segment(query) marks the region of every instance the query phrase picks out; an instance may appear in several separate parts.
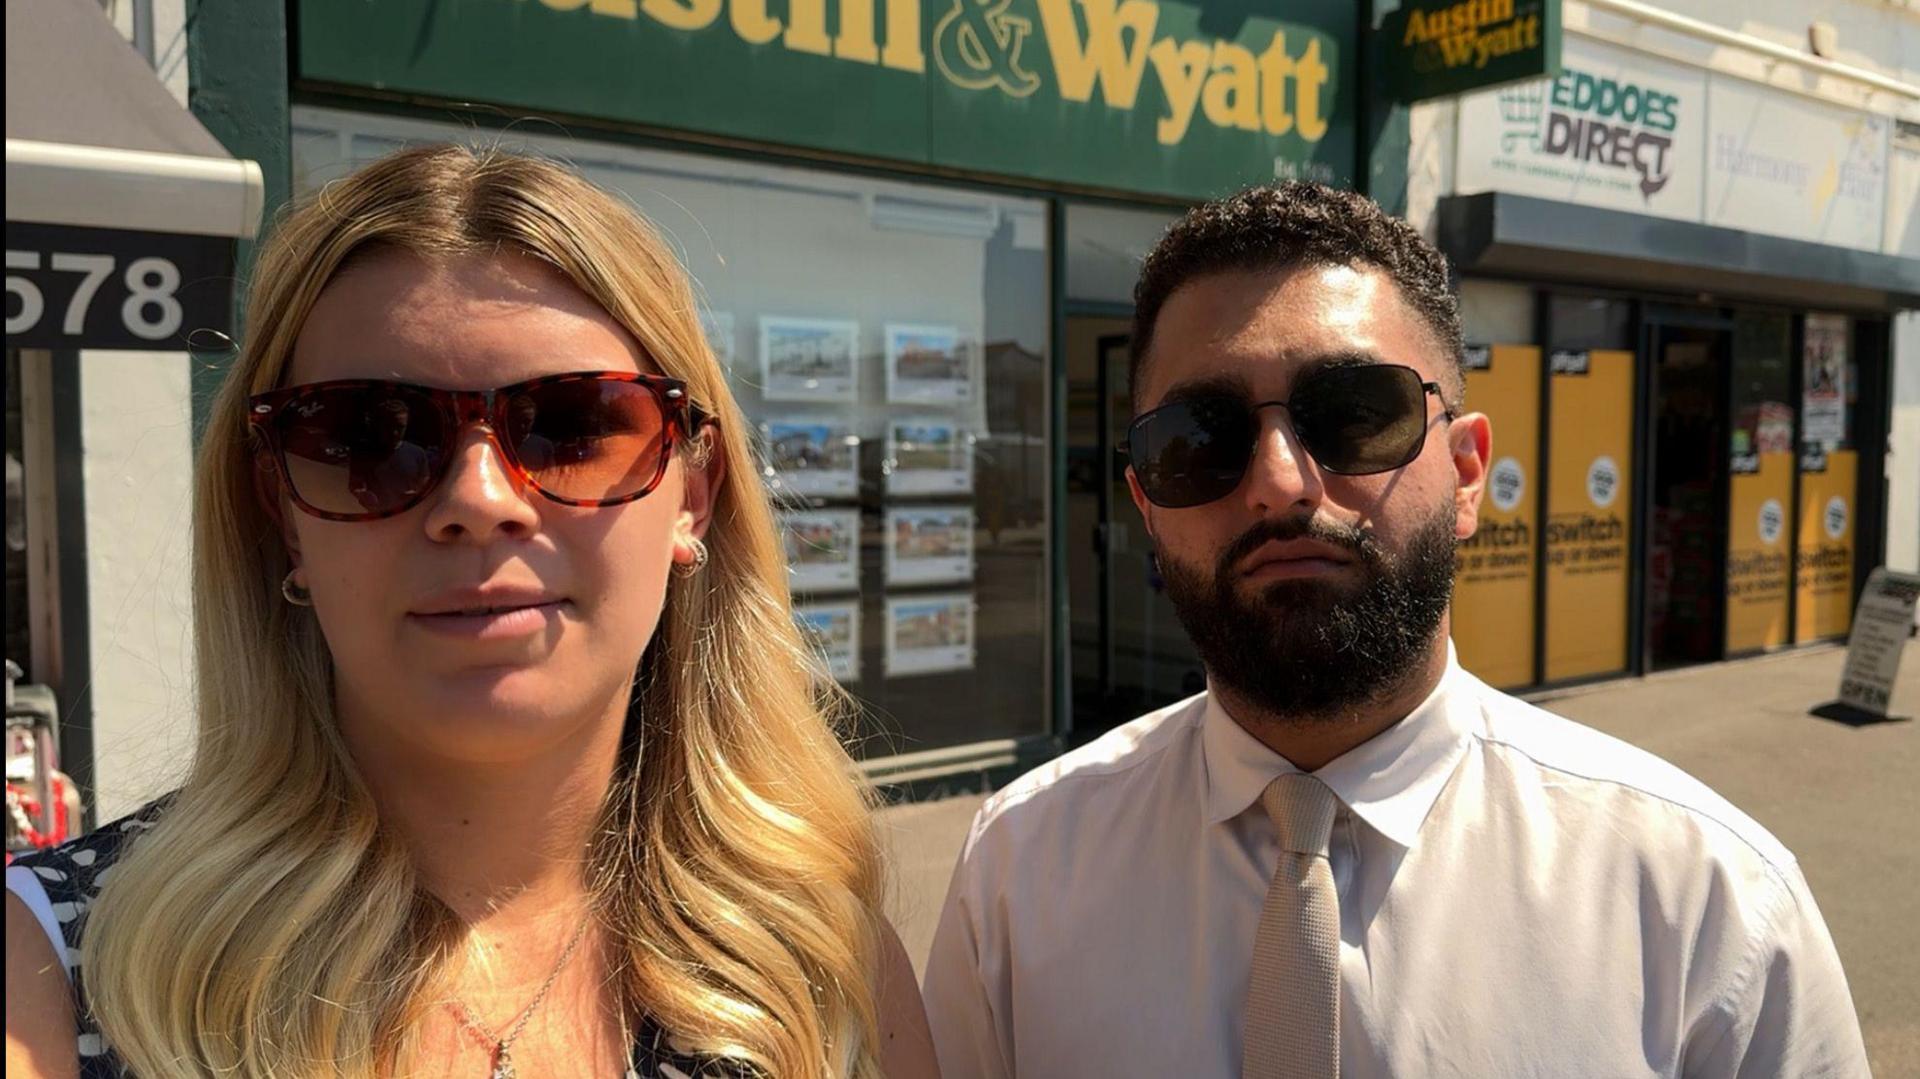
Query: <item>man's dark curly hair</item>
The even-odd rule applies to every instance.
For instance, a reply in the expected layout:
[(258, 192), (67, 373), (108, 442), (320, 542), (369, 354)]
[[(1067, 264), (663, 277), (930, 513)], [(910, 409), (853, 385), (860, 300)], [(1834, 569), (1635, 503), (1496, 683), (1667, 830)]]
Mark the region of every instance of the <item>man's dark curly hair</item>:
[(1292, 181), (1269, 187), (1256, 187), (1194, 207), (1172, 226), (1145, 259), (1134, 293), (1135, 305), (1129, 383), (1137, 401), (1141, 373), (1161, 310), (1175, 290), (1197, 278), (1221, 272), (1286, 270), (1294, 267), (1343, 266), (1380, 269), (1397, 285), (1403, 297), (1427, 324), (1446, 360), (1440, 371), (1449, 404), (1459, 408), (1465, 390), (1459, 362), (1463, 347), (1459, 313), (1445, 257), (1405, 221), (1391, 216), (1363, 195), (1310, 182)]

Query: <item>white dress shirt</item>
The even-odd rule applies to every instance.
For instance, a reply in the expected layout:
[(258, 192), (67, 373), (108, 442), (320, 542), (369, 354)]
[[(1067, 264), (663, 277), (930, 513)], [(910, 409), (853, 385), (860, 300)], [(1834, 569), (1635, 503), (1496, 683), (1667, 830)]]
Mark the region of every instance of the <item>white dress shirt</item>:
[[(1403, 721), (1314, 773), (1341, 799), (1330, 848), (1341, 921), (1341, 1065), (1345, 1077), (1867, 1076), (1857, 1017), (1832, 942), (1793, 856), (1764, 829), (1690, 776), (1634, 747), (1490, 689), (1451, 658), (1437, 690)], [(1205, 694), (1138, 719), (1024, 777), (988, 800), (978, 813), (956, 870), (926, 971), (925, 994), (944, 1078), (1238, 1077), (1243, 1009), (1259, 912), (1277, 859), (1277, 841), (1257, 798), (1273, 777), (1296, 769), (1244, 731)]]

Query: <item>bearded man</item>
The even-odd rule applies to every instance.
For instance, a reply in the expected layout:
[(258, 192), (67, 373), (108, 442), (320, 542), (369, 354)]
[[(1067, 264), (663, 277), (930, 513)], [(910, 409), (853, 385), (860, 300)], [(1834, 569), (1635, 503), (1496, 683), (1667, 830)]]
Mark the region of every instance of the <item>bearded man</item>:
[(1128, 480), (1171, 598), (1209, 676), (1207, 693), (1135, 720), (1001, 790), (979, 812), (957, 868), (926, 973), (925, 994), (946, 1079), (1172, 1077), (1866, 1076), (1856, 1014), (1830, 937), (1793, 856), (1765, 830), (1692, 778), (1635, 748), (1496, 692), (1457, 666), (1448, 636), (1455, 543), (1473, 534), (1493, 437), (1487, 417), (1465, 411), (1459, 318), (1444, 259), (1411, 228), (1355, 194), (1294, 182), (1199, 206), (1176, 223), (1146, 260), (1136, 295)]

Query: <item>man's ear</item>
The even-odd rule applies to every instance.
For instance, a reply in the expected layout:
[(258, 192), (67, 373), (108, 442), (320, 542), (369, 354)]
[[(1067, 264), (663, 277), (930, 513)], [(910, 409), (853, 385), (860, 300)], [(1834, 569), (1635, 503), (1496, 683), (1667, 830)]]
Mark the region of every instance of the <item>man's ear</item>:
[(1488, 474), (1491, 451), (1491, 425), (1488, 417), (1481, 413), (1468, 413), (1451, 421), (1447, 435), (1451, 458), (1456, 471), (1456, 538), (1465, 539), (1473, 535), (1478, 526), (1478, 511)]
[(1154, 537), (1153, 503), (1146, 497), (1133, 468), (1130, 464), (1125, 470), (1125, 474), (1131, 498), (1141, 516), (1146, 532), (1150, 538)]
[[(717, 443), (721, 435), (716, 422), (710, 421), (703, 425), (682, 456), (684, 480), (682, 509), (677, 530), (682, 540), (700, 540), (708, 530), (719, 495), (726, 480), (726, 456)], [(675, 562), (692, 563), (696, 560), (691, 543), (676, 543)]]

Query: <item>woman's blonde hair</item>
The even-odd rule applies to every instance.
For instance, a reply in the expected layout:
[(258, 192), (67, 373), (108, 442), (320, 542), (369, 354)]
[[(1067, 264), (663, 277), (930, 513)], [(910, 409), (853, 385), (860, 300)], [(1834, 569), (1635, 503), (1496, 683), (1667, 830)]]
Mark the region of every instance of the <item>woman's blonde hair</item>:
[(412, 1032), (460, 929), (450, 911), (420, 889), (399, 838), (383, 825), (334, 723), (331, 660), (316, 620), (279, 593), (289, 565), (277, 528), (258, 496), (245, 399), (282, 381), (297, 337), (321, 290), (348, 261), (381, 250), (431, 258), (511, 250), (549, 263), (624, 325), (664, 374), (686, 380), (693, 399), (719, 419), (712, 439), (727, 468), (706, 539), (711, 558), (697, 577), (672, 585), (656, 636), (639, 662), (621, 763), (602, 809), (589, 860), (593, 901), (617, 953), (619, 1001), (631, 1027), (648, 1016), (690, 1048), (739, 1058), (780, 1079), (878, 1075), (874, 989), (878, 964), (880, 865), (865, 793), (830, 721), (844, 709), (791, 619), (784, 559), (739, 410), (698, 324), (695, 295), (673, 253), (634, 211), (561, 165), (514, 153), (441, 145), (402, 150), (330, 185), (279, 223), (253, 271), (245, 342), (212, 408), (195, 476), (194, 614), (200, 728), (192, 773), (153, 829), (134, 842), (91, 911), (83, 951), (88, 999), (109, 1042), (137, 1075), (366, 1075), (406, 1067)]

